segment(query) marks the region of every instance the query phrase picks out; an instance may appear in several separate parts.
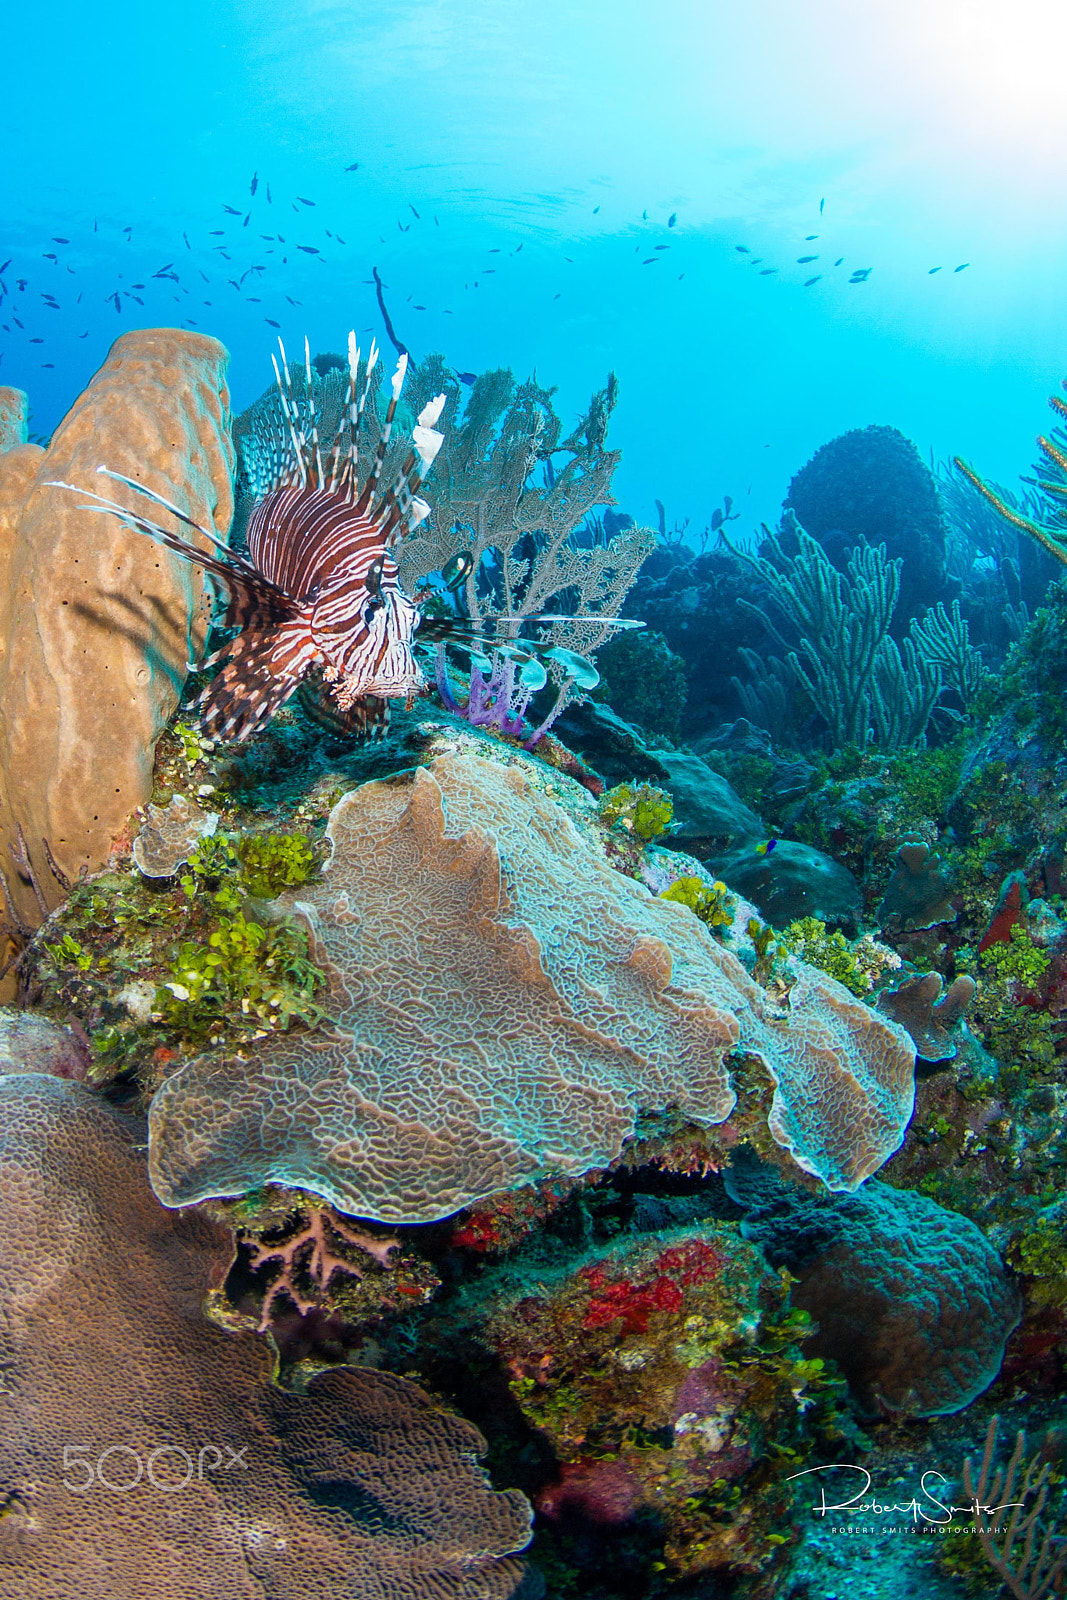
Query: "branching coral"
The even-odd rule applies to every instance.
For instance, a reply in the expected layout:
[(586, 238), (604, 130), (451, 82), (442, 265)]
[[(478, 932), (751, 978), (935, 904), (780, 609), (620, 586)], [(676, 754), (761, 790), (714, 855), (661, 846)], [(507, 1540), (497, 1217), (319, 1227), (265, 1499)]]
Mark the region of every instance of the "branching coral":
[[(259, 1331), (264, 1331), (270, 1324), (276, 1301), (285, 1294), (303, 1314), (321, 1303), (336, 1272), (359, 1277), (360, 1270), (347, 1255), (339, 1252), (335, 1238), (351, 1248), (368, 1255), (384, 1269), (390, 1265), (390, 1253), (400, 1244), (395, 1236), (385, 1237), (355, 1229), (335, 1214), (328, 1215), (322, 1208), (308, 1206), (306, 1221), (286, 1238), (276, 1242), (252, 1241), (249, 1266), (254, 1270), (277, 1264), (280, 1269), (269, 1284), (262, 1303)], [(306, 1295), (300, 1287), (300, 1276), (307, 1276), (314, 1292)]]
[(1021, 1430), (1017, 1433), (1015, 1447), (1007, 1466), (993, 1466), (1000, 1417), (994, 1416), (989, 1422), (979, 1474), (975, 1482), (971, 1456), (965, 1458), (962, 1473), (963, 1492), (975, 1506), (974, 1528), (988, 1563), (1016, 1600), (1040, 1600), (1062, 1593), (1067, 1570), (1067, 1537), (1044, 1517), (1049, 1495), (1050, 1463), (1036, 1453), (1026, 1464), (1020, 1481), (1018, 1477), (1026, 1452), (1026, 1434)]
[[(760, 573), (791, 637), (769, 621), (764, 610), (741, 598), (737, 603), (770, 631), (787, 655), (762, 663), (748, 651), (747, 660), (760, 666), (761, 685), (754, 696), (747, 685), (737, 684), (748, 715), (786, 717), (792, 694), (800, 687), (825, 723), (834, 748), (862, 747), (871, 742), (888, 751), (921, 740), (944, 684), (941, 669), (917, 625), (899, 646), (888, 632), (899, 592), (901, 558), (887, 559), (884, 545), (853, 548), (843, 573), (834, 566), (819, 543), (787, 511), (781, 539), (768, 534), (761, 557), (743, 556)], [(786, 534), (796, 544), (797, 554), (788, 553)]]
[[(1060, 564), (1067, 565), (1067, 434), (1060, 426), (1051, 429), (1051, 437), (1039, 435), (1036, 441), (1041, 452), (1041, 459), (1035, 466), (1036, 479), (1032, 481), (1042, 497), (1045, 520), (1039, 522), (1023, 513), (1010, 495), (989, 485), (959, 457), (954, 457), (954, 466), (995, 511), (1013, 527), (1037, 543)], [(1060, 419), (1067, 419), (1067, 403), (1058, 394), (1049, 397), (1049, 406)], [(1061, 386), (1067, 390), (1067, 378)]]

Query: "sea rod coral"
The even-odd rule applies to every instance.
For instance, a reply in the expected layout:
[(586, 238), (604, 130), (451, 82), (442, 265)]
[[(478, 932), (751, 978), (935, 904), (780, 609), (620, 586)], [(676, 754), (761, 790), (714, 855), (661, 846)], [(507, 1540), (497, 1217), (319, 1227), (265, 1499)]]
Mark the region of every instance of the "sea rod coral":
[(509, 766), (468, 754), (442, 757), (407, 780), (365, 783), (336, 804), (327, 829), (333, 852), (322, 883), (280, 897), (310, 928), (313, 958), (329, 975), (328, 1023), (318, 1031), (257, 1042), (237, 1061), (198, 1057), (165, 1081), (150, 1106), (150, 1170), (155, 1191), (171, 1206), (281, 1183), (318, 1193), (342, 1211), (395, 1224), (435, 1220), (479, 1198), (547, 1176), (582, 1173), (614, 1160), (642, 1113), (675, 1109), (698, 1124), (722, 1123), (736, 1105), (733, 1064), (745, 1055), (758, 1057), (775, 1083), (769, 1130), (796, 1162), (834, 1188), (853, 1189), (898, 1147), (912, 1108), (914, 1048), (904, 1030), (878, 1016), (824, 974), (799, 964), (787, 1011), (778, 1006), (685, 906), (660, 899), (613, 869), (562, 808), (536, 787), (532, 762)]

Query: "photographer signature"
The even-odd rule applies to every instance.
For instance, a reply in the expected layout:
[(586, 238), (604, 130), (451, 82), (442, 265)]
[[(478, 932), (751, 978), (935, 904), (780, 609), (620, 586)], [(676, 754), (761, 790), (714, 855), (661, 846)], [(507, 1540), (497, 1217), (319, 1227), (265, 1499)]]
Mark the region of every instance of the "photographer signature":
[(945, 1504), (928, 1485), (928, 1480), (937, 1480), (938, 1488), (950, 1481), (944, 1475), (933, 1469), (923, 1472), (920, 1481), (921, 1501), (916, 1497), (904, 1504), (883, 1502), (875, 1498), (866, 1499), (873, 1481), (870, 1471), (858, 1465), (841, 1463), (833, 1465), (810, 1468), (791, 1475), (788, 1480), (826, 1473), (852, 1472), (859, 1473), (864, 1482), (849, 1499), (832, 1503), (827, 1501), (825, 1486), (819, 1485), (820, 1501), (810, 1508), (821, 1517), (829, 1513), (864, 1514), (882, 1516), (897, 1514), (910, 1515), (912, 1519), (934, 1524), (950, 1524), (955, 1514), (960, 1513), (975, 1517), (988, 1518), (1006, 1509), (1024, 1505), (1024, 1501), (1008, 1502), (995, 1506), (984, 1505), (976, 1499), (966, 1505)]

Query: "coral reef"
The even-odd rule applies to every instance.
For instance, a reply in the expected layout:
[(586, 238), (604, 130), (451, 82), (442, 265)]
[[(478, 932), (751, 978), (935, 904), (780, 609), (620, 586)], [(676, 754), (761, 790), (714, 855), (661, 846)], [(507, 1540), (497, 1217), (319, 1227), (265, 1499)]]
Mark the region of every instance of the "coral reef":
[[(623, 609), (626, 616), (644, 621), (647, 628), (663, 638), (669, 650), (684, 662), (686, 678), (685, 705), (678, 709), (682, 734), (693, 739), (736, 711), (731, 679), (741, 674), (741, 650), (754, 644), (750, 614), (743, 612), (737, 602), (742, 597), (757, 605), (763, 597), (763, 586), (750, 566), (724, 544), (699, 554), (683, 542), (660, 543), (645, 561)], [(608, 648), (606, 672), (611, 681), (611, 653), (624, 645), (624, 639)], [(628, 715), (628, 708), (611, 695), (611, 704)]]
[(37, 886), (26, 867), (9, 877), (15, 912), (31, 928), (61, 896), (61, 885), (47, 870), (42, 841), (46, 841), (66, 878), (102, 868), (130, 813), (150, 799), (154, 743), (177, 706), (188, 662), (204, 642), (211, 600), (197, 571), (150, 542), (86, 508), (76, 495), (50, 485), (59, 479), (92, 489), (100, 462), (180, 499), (191, 515), (225, 536), (232, 508), (225, 349), (214, 340), (188, 331), (149, 330), (125, 334), (55, 433), (47, 452), (29, 444), (0, 455), (0, 856), (21, 848), (20, 827)]
[(759, 1243), (771, 1265), (787, 1268), (797, 1280), (792, 1302), (810, 1313), (819, 1328), (809, 1347), (814, 1354), (835, 1359), (847, 1377), (855, 1400), (868, 1414), (936, 1415), (958, 1411), (989, 1387), (1000, 1369), (1006, 1341), (1021, 1317), (1020, 1295), (997, 1254), (972, 1222), (924, 1196), (871, 1180), (855, 1195), (816, 1196), (789, 1185), (751, 1160), (736, 1160), (726, 1172), (727, 1191), (746, 1211), (742, 1234)]
[(809, 1330), (786, 1312), (781, 1283), (731, 1225), (704, 1224), (699, 1230), (666, 1228), (650, 1238), (637, 1236), (539, 1273), (536, 1286), (505, 1291), (479, 1328), (479, 1340), (503, 1367), (524, 1419), (552, 1449), (553, 1471), (534, 1496), (537, 1510), (577, 1569), (601, 1568), (620, 1539), (663, 1549), (659, 1569), (674, 1581), (702, 1574), (753, 1574), (780, 1566), (789, 1537), (790, 1492), (783, 1479), (802, 1462), (825, 1417), (823, 1363), (802, 1358), (794, 1343)]
[(877, 913), (879, 925), (892, 935), (930, 928), (938, 924), (953, 921), (958, 913), (951, 900), (950, 886), (940, 856), (923, 839), (905, 838), (896, 854), (894, 870)]
[(662, 633), (642, 631), (625, 631), (606, 643), (596, 656), (602, 683), (595, 692), (650, 736), (678, 741), (682, 714), (687, 700), (685, 659), (672, 651)]
[(658, 899), (607, 865), (599, 848), (545, 792), (537, 769), (520, 761), (508, 768), (473, 755), (439, 759), (408, 782), (367, 783), (338, 802), (327, 829), (333, 852), (321, 886), (281, 897), (309, 924), (313, 958), (329, 974), (328, 1025), (319, 1033), (260, 1042), (241, 1059), (190, 1061), (165, 1081), (152, 1102), (150, 1167), (155, 1191), (170, 1205), (247, 1191), (271, 1181), (309, 1189), (346, 1212), (391, 1223), (433, 1220), (477, 1198), (546, 1175), (577, 1174), (611, 1160), (634, 1131), (637, 1114), (675, 1106), (697, 1123), (723, 1122), (736, 1102), (728, 1058), (739, 1052), (764, 1061), (775, 1083), (768, 1121), (774, 1140), (832, 1187), (854, 1188), (897, 1147), (911, 1111), (913, 1051), (909, 1038), (814, 969), (798, 966), (785, 1013), (686, 907)]
[(959, 975), (942, 995), (943, 981), (939, 973), (914, 974), (892, 989), (884, 989), (877, 998), (877, 1009), (906, 1028), (915, 1045), (918, 1060), (928, 1063), (943, 1063), (955, 1059), (958, 1047), (952, 1033), (965, 1014), (975, 994), (975, 981), (966, 974)]
[(268, 1349), (251, 1334), (227, 1334), (202, 1316), (203, 1300), (226, 1266), (229, 1232), (196, 1213), (166, 1213), (148, 1189), (139, 1143), (144, 1129), (78, 1085), (39, 1075), (0, 1076), (4, 1129), (0, 1253), (7, 1293), (0, 1322), (0, 1449), (4, 1462), (5, 1513), (0, 1520), (0, 1594), (7, 1600), (104, 1600), (135, 1594), (143, 1600), (238, 1600), (256, 1590), (287, 1600), (367, 1600), (387, 1594), (431, 1594), (458, 1600), (537, 1596), (544, 1587), (509, 1555), (529, 1540), (529, 1508), (520, 1493), (493, 1493), (476, 1461), (485, 1444), (472, 1426), (442, 1411), (419, 1389), (392, 1374), (346, 1370), (320, 1375), (299, 1395), (273, 1387)]

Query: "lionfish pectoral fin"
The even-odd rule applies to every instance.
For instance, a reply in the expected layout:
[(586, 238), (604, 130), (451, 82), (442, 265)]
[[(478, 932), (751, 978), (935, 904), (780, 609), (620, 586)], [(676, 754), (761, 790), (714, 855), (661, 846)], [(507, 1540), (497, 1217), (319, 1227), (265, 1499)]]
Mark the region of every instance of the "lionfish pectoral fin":
[(320, 658), (311, 638), (307, 615), (299, 612), (279, 626), (269, 622), (246, 630), (216, 655), (229, 654), (229, 659), (194, 703), (199, 711), (202, 725), (210, 737), (226, 740), (245, 740), (260, 730), (294, 693), (307, 673)]
[(221, 579), (229, 588), (232, 603), (240, 595), (244, 602), (242, 609), (247, 611), (250, 607), (273, 614), (288, 611), (293, 603), (289, 595), (216, 537), (161, 496), (125, 476), (101, 467), (98, 471), (127, 485), (174, 514), (181, 521), (206, 537), (224, 555), (225, 559), (204, 551), (181, 535), (164, 528), (154, 521), (96, 493), (59, 480), (48, 480), (46, 486), (57, 487), (85, 495), (95, 503), (82, 509), (113, 515), (126, 526), (147, 536), (176, 555)]

